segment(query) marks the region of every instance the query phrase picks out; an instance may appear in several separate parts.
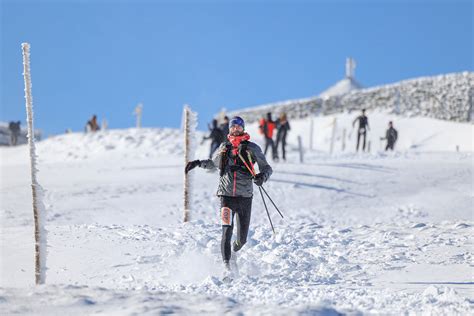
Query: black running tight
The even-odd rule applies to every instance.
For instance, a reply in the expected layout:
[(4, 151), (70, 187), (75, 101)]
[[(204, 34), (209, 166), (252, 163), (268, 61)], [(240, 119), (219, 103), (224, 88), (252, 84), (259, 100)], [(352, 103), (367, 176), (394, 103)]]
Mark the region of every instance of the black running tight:
[(229, 261), (231, 257), (231, 241), (234, 224), (234, 217), (237, 230), (237, 242), (243, 245), (246, 243), (248, 234), (251, 215), (252, 197), (233, 197), (221, 196), (221, 211), (222, 233), (221, 247), (222, 257), (224, 261)]

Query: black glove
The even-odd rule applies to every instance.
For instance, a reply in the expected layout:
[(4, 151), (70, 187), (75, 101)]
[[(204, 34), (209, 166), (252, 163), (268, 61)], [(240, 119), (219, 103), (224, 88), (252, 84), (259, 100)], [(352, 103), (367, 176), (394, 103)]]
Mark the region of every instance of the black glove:
[(186, 164), (185, 171), (186, 174), (191, 170), (198, 166), (200, 167), (201, 165), (201, 161), (199, 160), (193, 160), (195, 161), (191, 161)]
[(254, 183), (258, 186), (262, 186), (265, 180), (265, 177), (263, 173), (260, 173), (256, 175), (254, 179)]

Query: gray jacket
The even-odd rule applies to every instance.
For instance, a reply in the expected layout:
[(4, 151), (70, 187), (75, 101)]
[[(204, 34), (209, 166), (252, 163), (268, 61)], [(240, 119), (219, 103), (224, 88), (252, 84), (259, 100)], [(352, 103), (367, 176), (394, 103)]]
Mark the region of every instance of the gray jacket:
[[(252, 197), (253, 193), (253, 182), (251, 174), (243, 167), (239, 157), (234, 155), (230, 152), (226, 153), (228, 143), (224, 141), (216, 151), (212, 159), (205, 160), (201, 160), (201, 167), (205, 169), (213, 169), (218, 168), (220, 171), (222, 155), (226, 155), (227, 158), (224, 164), (224, 169), (221, 174), (220, 180), (217, 192), (217, 196), (244, 197)], [(247, 150), (250, 154), (253, 163), (257, 162), (260, 172), (264, 177), (264, 181), (267, 181), (272, 173), (272, 168), (268, 163), (261, 149), (257, 144), (248, 141), (247, 146)], [(248, 155), (244, 154), (246, 160)]]

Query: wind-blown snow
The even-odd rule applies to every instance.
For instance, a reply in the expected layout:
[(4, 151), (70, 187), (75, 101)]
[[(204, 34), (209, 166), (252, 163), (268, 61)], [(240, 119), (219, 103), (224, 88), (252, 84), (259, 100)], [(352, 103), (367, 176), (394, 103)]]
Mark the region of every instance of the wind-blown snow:
[[(274, 239), (259, 195), (254, 198), (248, 243), (238, 254), (239, 276), (230, 285), (221, 281), (219, 202), (215, 196), (218, 174), (199, 169), (193, 170), (196, 182), (191, 222), (182, 223), (182, 184), (183, 166), (182, 131), (170, 129), (111, 130), (92, 134), (75, 134), (63, 135), (40, 142), (37, 147), (41, 171), (40, 180), (46, 190), (47, 226), (49, 232), (48, 285), (33, 288), (34, 280), (32, 220), (26, 146), (1, 148), (0, 217), (0, 314), (16, 313), (33, 315), (98, 313), (118, 315), (174, 313), (189, 314), (250, 314), (293, 315), (308, 314), (335, 315), (339, 313), (420, 314), (468, 315), (474, 313), (473, 276), (472, 151), (466, 144), (472, 137), (472, 126), (429, 119), (414, 118), (403, 120), (388, 114), (371, 112), (369, 118), (375, 138), (382, 131), (390, 115), (400, 133), (399, 151), (394, 153), (379, 152), (373, 143), (371, 154), (353, 154), (354, 136), (348, 141), (346, 151), (328, 156), (329, 145), (324, 126), (332, 119), (321, 117), (316, 122), (315, 152), (305, 151), (305, 164), (299, 164), (295, 138), (301, 132), (306, 148), (308, 121), (290, 121), (288, 162), (272, 163), (275, 172), (265, 187), (285, 216), (284, 220), (270, 207), (277, 235)], [(197, 148), (197, 158), (207, 158), (209, 142)], [(341, 128), (353, 119), (354, 113), (337, 116)], [(262, 143), (254, 123), (248, 128), (253, 140)], [(461, 152), (455, 152), (453, 137), (460, 138)], [(423, 133), (438, 135), (427, 139)], [(380, 126), (376, 121), (376, 115), (380, 115)]]

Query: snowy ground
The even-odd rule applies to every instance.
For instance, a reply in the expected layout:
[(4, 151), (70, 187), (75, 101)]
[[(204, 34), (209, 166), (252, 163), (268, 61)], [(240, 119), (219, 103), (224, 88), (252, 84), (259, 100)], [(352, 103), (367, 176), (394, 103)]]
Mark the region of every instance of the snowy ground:
[[(424, 133), (438, 132), (437, 138), (423, 139), (425, 148), (446, 147), (444, 151), (430, 152), (419, 147), (403, 148), (403, 152), (362, 154), (339, 152), (332, 157), (320, 150), (328, 146), (328, 138), (321, 136), (314, 145), (320, 151), (306, 152), (305, 164), (298, 163), (297, 151), (291, 150), (287, 162), (273, 164), (274, 174), (266, 188), (285, 216), (284, 221), (270, 208), (277, 233), (273, 238), (259, 194), (255, 194), (249, 242), (238, 255), (239, 275), (231, 285), (221, 282), (220, 233), (216, 188), (218, 174), (199, 169), (195, 171), (194, 205), (191, 222), (182, 224), (183, 157), (179, 131), (170, 129), (116, 130), (89, 135), (73, 134), (55, 137), (39, 143), (39, 181), (46, 190), (47, 223), (49, 250), (47, 262), (47, 285), (34, 287), (32, 211), (26, 146), (1, 148), (0, 219), (0, 314), (108, 314), (119, 315), (172, 313), (197, 314), (245, 314), (298, 315), (319, 314), (326, 315), (370, 313), (392, 314), (411, 313), (456, 314), (464, 315), (474, 312), (473, 211), (473, 159), (471, 151), (453, 152), (451, 142), (441, 141), (451, 136), (433, 128)], [(461, 139), (472, 144), (472, 125), (460, 124), (447, 132), (468, 131)], [(290, 141), (290, 148), (295, 149), (294, 138), (305, 122), (295, 122)], [(198, 157), (206, 157), (208, 142), (199, 147)]]

